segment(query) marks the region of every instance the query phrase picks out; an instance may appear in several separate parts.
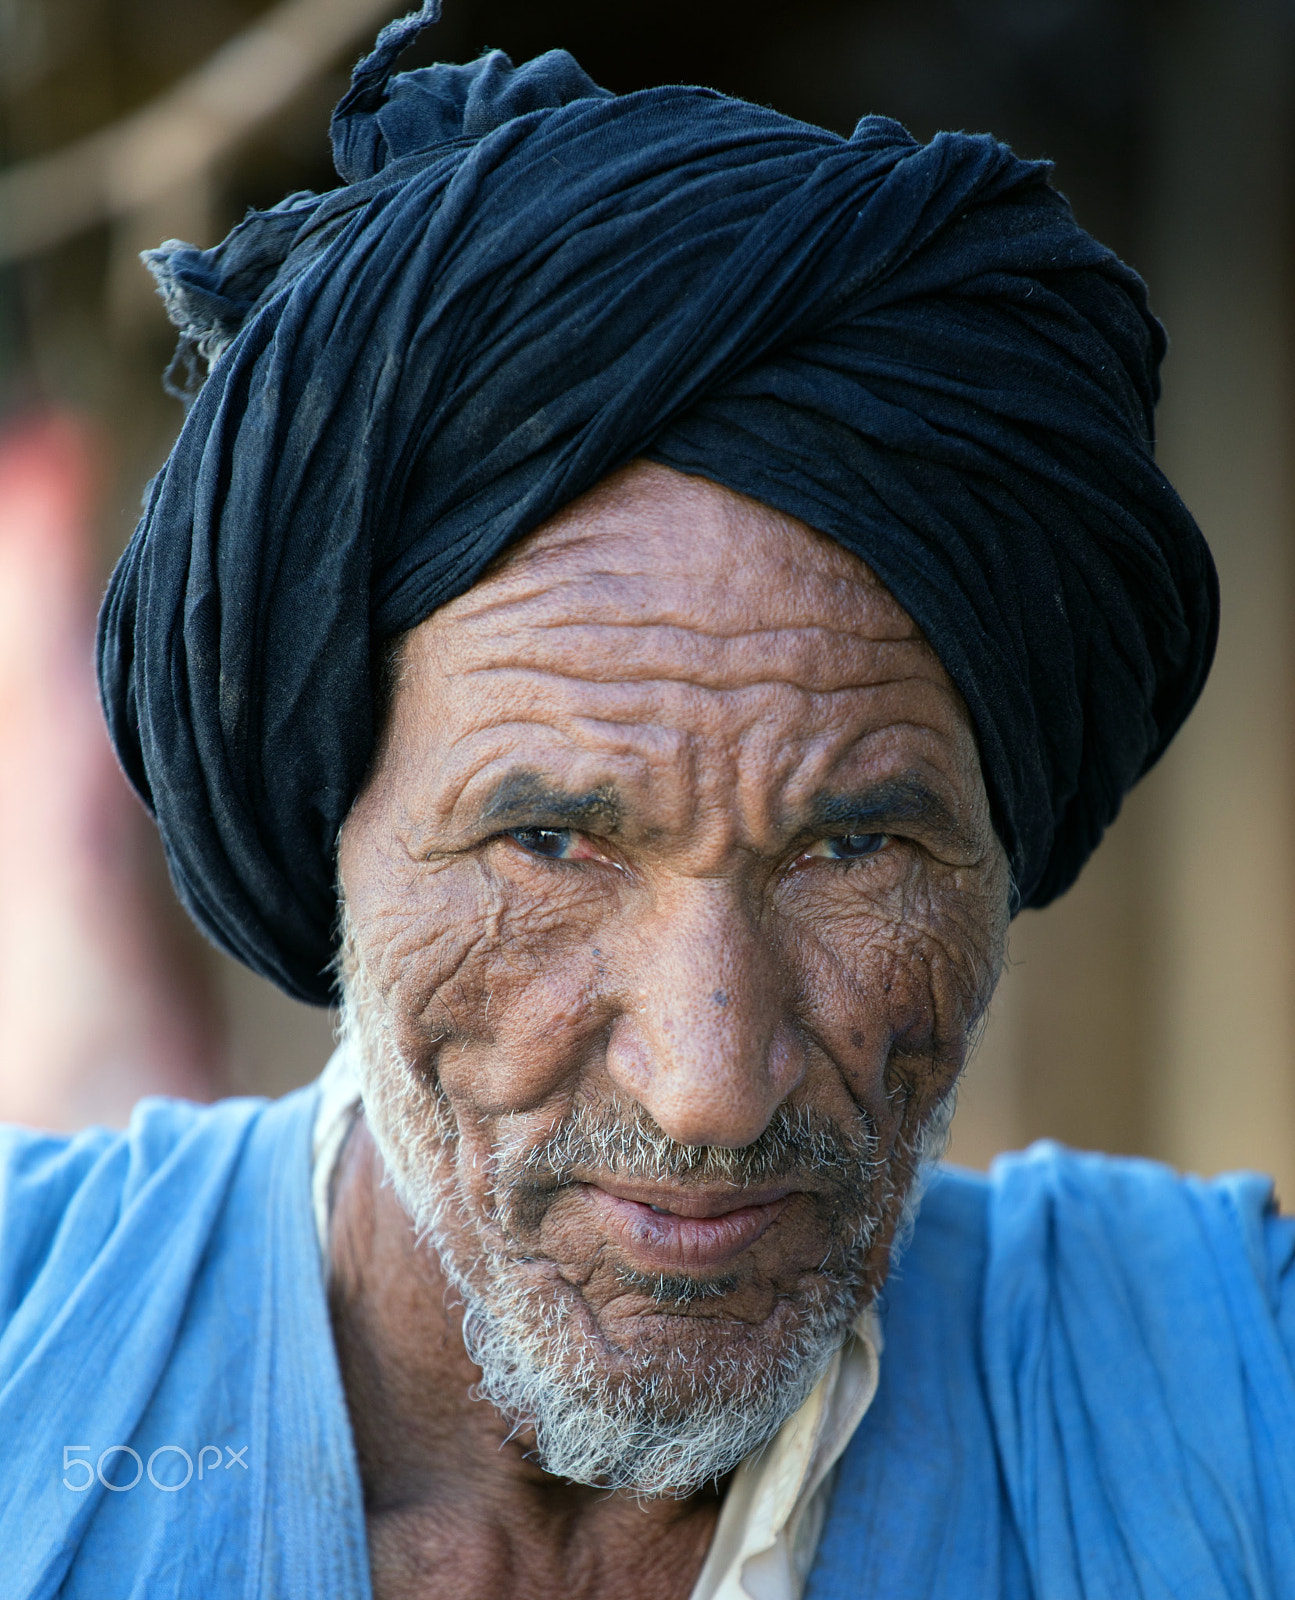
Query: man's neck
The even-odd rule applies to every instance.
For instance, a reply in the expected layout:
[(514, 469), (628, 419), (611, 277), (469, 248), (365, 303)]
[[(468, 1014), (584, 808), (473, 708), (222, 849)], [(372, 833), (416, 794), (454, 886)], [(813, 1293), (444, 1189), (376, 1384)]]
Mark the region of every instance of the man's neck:
[(494, 1408), (469, 1396), (480, 1375), (462, 1344), (462, 1312), (431, 1248), (418, 1246), (412, 1226), (384, 1177), (381, 1159), (361, 1117), (340, 1161), (331, 1234), (330, 1311), (364, 1489), (374, 1593), (381, 1600), (434, 1594), (456, 1600), (504, 1594), (541, 1600), (686, 1600), (703, 1562), (719, 1511), (719, 1493), (646, 1501), (568, 1483), (543, 1472), (531, 1457), (535, 1438), (514, 1432)]

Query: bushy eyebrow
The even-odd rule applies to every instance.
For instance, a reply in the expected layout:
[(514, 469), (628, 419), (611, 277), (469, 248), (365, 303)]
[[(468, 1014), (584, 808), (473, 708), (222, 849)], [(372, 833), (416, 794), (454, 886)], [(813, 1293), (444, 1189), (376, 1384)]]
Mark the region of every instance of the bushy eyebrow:
[(614, 833), (620, 825), (623, 809), (619, 796), (611, 786), (605, 785), (584, 793), (572, 793), (555, 787), (539, 774), (529, 769), (516, 769), (505, 774), (485, 795), (479, 812), (483, 822), (502, 827), (531, 827)]
[[(831, 833), (918, 832), (945, 844), (967, 848), (973, 843), (942, 797), (918, 775), (906, 774), (845, 794), (820, 792), (797, 818), (787, 820), (786, 832), (803, 837)], [(625, 807), (615, 787), (606, 784), (580, 794), (564, 790), (531, 769), (514, 769), (504, 774), (484, 795), (478, 813), (482, 824), (498, 828), (518, 827), (564, 829), (614, 836), (624, 821)]]
[(949, 844), (965, 847), (972, 844), (967, 832), (954, 816), (943, 798), (916, 774), (905, 774), (848, 794), (819, 793), (811, 801), (800, 832), (835, 832), (882, 833), (917, 830)]

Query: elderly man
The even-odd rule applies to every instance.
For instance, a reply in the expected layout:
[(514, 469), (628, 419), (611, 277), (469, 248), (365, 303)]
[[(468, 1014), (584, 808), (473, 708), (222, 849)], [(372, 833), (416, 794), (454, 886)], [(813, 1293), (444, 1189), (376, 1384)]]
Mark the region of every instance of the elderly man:
[(157, 816), (180, 895), (218, 943), (302, 998), (342, 997), (343, 1040), (319, 1085), (276, 1104), (144, 1105), (127, 1136), (9, 1137), (0, 1254), (0, 1422), (10, 1446), (1, 1522), (8, 1594), (783, 1600), (876, 1597), (1280, 1596), (1295, 1593), (1295, 1233), (1256, 1178), (1205, 1185), (1145, 1164), (1036, 1149), (984, 1180), (941, 1170), (914, 1218), (1015, 910), (1063, 891), (1198, 695), (1215, 638), (1214, 574), (1197, 529), (1152, 462), (1149, 432), (1162, 339), (1137, 278), (1079, 229), (1043, 171), (986, 138), (944, 135), (925, 147), (876, 117), (847, 140), (699, 89), (609, 97), (559, 53), (515, 71), (504, 58), (391, 75), (434, 7), (384, 32), (333, 119), (341, 189), (252, 215), (217, 249), (154, 252), (194, 404), (108, 595), (99, 638), (104, 701), (122, 762)]

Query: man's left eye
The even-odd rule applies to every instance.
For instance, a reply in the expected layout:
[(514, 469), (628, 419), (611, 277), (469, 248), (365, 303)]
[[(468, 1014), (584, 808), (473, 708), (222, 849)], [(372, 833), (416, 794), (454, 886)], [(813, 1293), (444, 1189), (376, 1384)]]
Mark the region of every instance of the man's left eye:
[(829, 837), (819, 841), (806, 852), (809, 856), (835, 860), (851, 860), (863, 858), (878, 853), (889, 841), (889, 836), (883, 833), (854, 833), (845, 835)]
[(509, 836), (530, 852), (551, 859), (564, 859), (569, 857), (574, 847), (575, 835), (570, 829), (520, 828), (509, 831)]

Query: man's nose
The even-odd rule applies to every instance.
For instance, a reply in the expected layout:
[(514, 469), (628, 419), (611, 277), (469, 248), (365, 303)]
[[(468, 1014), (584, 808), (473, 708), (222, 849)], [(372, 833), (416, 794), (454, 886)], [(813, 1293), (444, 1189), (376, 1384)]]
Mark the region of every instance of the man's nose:
[(766, 1128), (776, 1108), (802, 1082), (806, 1062), (803, 1042), (785, 1007), (787, 981), (775, 951), (731, 884), (695, 882), (659, 901), (639, 931), (624, 1009), (612, 1027), (606, 1066), (616, 1086), (642, 1104), (665, 1133), (683, 1144), (741, 1147), (752, 1143)]

